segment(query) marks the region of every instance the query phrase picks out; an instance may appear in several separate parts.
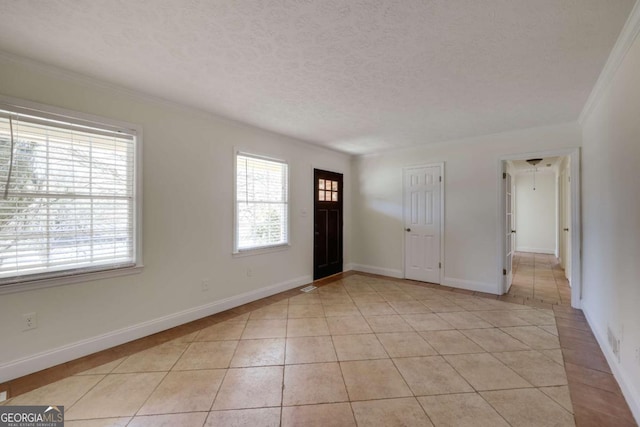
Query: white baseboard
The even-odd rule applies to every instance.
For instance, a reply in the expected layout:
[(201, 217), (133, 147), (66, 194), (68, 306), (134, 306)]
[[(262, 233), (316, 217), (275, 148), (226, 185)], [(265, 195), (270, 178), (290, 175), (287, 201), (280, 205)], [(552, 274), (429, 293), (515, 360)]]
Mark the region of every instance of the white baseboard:
[(635, 419), (636, 423), (640, 424), (640, 391), (628, 380), (629, 376), (624, 373), (622, 368), (617, 359), (608, 345), (606, 334), (603, 334), (592, 319), (585, 304), (583, 304), (583, 312), (609, 365), (615, 378), (619, 384), (624, 397)]
[(517, 247), (516, 250), (518, 252), (532, 253), (545, 254), (555, 255), (555, 249), (534, 248), (526, 247)]
[(497, 284), (480, 282), (453, 278), (449, 277), (444, 277), (442, 284), (446, 286), (474, 291), (500, 295), (502, 294), (502, 285)]
[(404, 274), (402, 270), (391, 269), (359, 264), (351, 264), (351, 267), (353, 270), (367, 273), (381, 275), (396, 278), (404, 278)]
[(312, 276), (308, 275), (224, 299), (151, 320), (56, 348), (30, 356), (5, 363), (0, 365), (0, 383), (26, 375), (100, 351), (193, 321), (211, 315), (269, 296), (313, 282)]
[[(497, 285), (493, 284), (466, 280), (456, 279), (444, 276), (442, 284), (448, 286), (475, 291), (500, 295), (501, 293)], [(352, 264), (352, 269), (355, 271), (359, 271), (367, 273), (376, 274), (396, 278), (405, 278), (402, 270), (391, 269), (359, 264)]]
[(352, 263), (347, 263), (343, 265), (343, 272), (345, 272), (349, 271), (354, 270), (353, 265)]

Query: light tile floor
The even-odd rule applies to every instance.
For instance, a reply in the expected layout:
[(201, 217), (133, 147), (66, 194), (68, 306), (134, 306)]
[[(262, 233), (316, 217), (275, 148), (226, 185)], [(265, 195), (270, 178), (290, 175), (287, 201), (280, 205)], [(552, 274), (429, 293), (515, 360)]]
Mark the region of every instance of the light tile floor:
[(513, 276), (512, 285), (509, 291), (509, 295), (519, 297), (532, 298), (552, 304), (571, 304), (571, 289), (568, 281), (565, 276), (565, 272), (560, 265), (558, 259), (553, 255), (532, 253), (516, 252), (513, 258)]
[(5, 404), (64, 404), (68, 426), (379, 426), (509, 426), (574, 426), (573, 412), (553, 311), (364, 275), (354, 274), (309, 292), (255, 310), (129, 356), (67, 378), (13, 398)]

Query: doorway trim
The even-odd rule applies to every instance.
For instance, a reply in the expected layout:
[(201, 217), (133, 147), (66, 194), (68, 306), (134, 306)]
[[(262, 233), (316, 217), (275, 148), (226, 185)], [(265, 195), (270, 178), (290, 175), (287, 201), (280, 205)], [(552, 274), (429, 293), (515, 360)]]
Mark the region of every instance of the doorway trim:
[(403, 235), (402, 254), (403, 267), (402, 272), (402, 278), (406, 278), (406, 242), (407, 234), (405, 231), (405, 223), (406, 215), (404, 199), (404, 192), (406, 183), (405, 180), (406, 171), (410, 169), (432, 167), (439, 166), (440, 168), (442, 179), (440, 183), (440, 231), (440, 259), (441, 267), (439, 270), (439, 285), (443, 284), (445, 265), (444, 257), (445, 241), (444, 237), (445, 215), (445, 184), (446, 180), (445, 169), (445, 162), (436, 162), (432, 163), (404, 166), (402, 169), (402, 218), (401, 231)]
[(310, 197), (297, 212), (295, 211), (296, 206), (292, 205), (293, 212), (296, 212), (301, 218), (309, 222), (307, 229), (310, 234), (311, 238), (309, 249), (310, 251), (310, 275), (313, 281), (315, 260), (314, 261), (315, 227), (315, 195), (313, 190), (315, 183), (315, 169), (322, 170), (343, 175), (343, 190), (342, 195), (343, 199), (342, 214), (342, 219), (343, 223), (342, 230), (342, 244), (343, 252), (342, 256), (343, 260), (342, 269), (342, 273), (353, 270), (353, 265), (351, 261), (347, 259), (347, 248), (350, 240), (346, 238), (345, 228), (351, 225), (346, 214), (346, 195), (351, 196), (351, 191), (350, 183), (351, 175), (341, 165), (335, 165), (322, 161), (317, 162), (313, 161), (309, 164), (308, 173), (308, 178), (311, 186)]
[(498, 261), (497, 270), (501, 283), (500, 289), (505, 293), (505, 284), (502, 272), (504, 267), (505, 249), (503, 234), (506, 219), (504, 218), (503, 211), (505, 196), (502, 183), (502, 175), (505, 170), (507, 160), (515, 160), (540, 157), (560, 157), (565, 156), (570, 158), (571, 194), (571, 219), (570, 223), (571, 233), (571, 306), (575, 308), (581, 308), (582, 291), (581, 268), (581, 256), (582, 252), (581, 239), (582, 230), (581, 225), (581, 204), (580, 190), (581, 186), (580, 163), (580, 148), (568, 148), (564, 149), (520, 153), (502, 156), (498, 159), (497, 176), (497, 185), (498, 227), (497, 231), (498, 255)]

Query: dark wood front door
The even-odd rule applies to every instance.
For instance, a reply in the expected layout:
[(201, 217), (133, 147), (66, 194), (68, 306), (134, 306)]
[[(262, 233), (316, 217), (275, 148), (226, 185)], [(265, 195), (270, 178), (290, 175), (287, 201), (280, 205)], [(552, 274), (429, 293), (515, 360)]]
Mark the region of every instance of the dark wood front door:
[(314, 169), (314, 280), (341, 272), (343, 268), (343, 174)]

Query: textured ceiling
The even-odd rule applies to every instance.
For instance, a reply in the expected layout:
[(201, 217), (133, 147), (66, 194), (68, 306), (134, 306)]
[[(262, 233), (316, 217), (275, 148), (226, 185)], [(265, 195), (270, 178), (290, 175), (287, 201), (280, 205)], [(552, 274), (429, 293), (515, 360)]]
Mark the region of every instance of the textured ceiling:
[(0, 50), (45, 62), (163, 98), (194, 106), (251, 124), (355, 154), (575, 120), (583, 106), (635, 0), (203, 0), (0, 0)]

